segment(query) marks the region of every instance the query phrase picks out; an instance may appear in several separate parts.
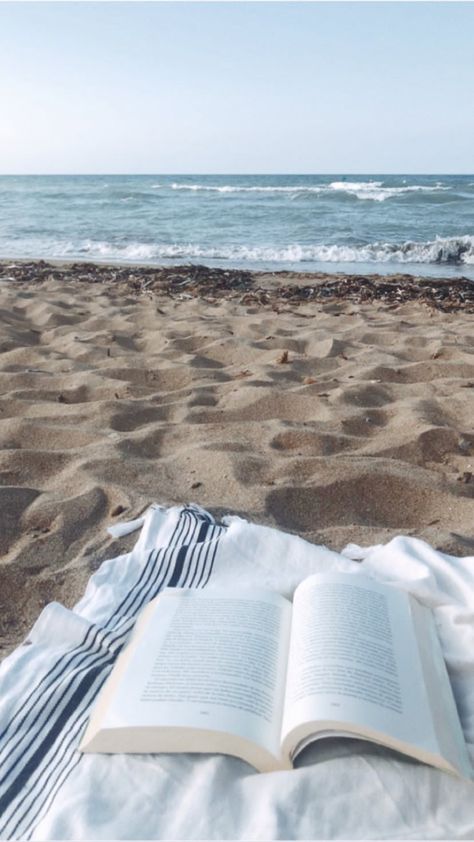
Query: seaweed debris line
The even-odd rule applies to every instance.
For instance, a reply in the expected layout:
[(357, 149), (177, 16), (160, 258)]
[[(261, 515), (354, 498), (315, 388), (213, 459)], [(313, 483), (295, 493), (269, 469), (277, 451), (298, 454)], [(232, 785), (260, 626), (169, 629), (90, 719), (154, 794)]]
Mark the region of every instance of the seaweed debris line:
[(271, 273), (191, 265), (163, 267), (108, 265), (93, 263), (50, 263), (40, 260), (19, 262), (3, 261), (0, 265), (0, 280), (33, 284), (49, 281), (102, 284), (135, 294), (154, 292), (178, 299), (194, 298), (213, 299), (238, 299), (245, 304), (258, 304), (276, 306), (285, 302), (293, 304), (311, 302), (348, 301), (359, 303), (379, 301), (394, 305), (416, 301), (446, 312), (461, 310), (474, 313), (474, 283), (465, 277), (445, 279), (424, 278), (407, 274), (385, 275), (360, 275), (317, 273), (294, 273), (286, 271)]

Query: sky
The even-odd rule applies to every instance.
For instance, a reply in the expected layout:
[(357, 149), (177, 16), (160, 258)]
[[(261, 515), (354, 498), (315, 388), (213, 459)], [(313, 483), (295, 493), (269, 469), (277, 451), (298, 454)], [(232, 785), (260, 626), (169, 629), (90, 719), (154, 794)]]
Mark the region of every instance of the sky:
[(474, 173), (474, 2), (43, 2), (0, 2), (0, 174), (81, 173)]

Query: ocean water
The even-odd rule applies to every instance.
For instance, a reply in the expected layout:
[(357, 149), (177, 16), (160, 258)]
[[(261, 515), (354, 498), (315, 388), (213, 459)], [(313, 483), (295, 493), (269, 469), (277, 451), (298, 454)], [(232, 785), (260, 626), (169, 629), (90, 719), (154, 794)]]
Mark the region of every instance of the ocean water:
[(223, 175), (11, 176), (0, 176), (0, 257), (86, 260), (167, 265), (189, 262), (218, 266), (268, 270), (375, 272), (386, 273), (400, 271), (429, 275), (474, 277), (474, 176), (418, 175), (331, 175)]

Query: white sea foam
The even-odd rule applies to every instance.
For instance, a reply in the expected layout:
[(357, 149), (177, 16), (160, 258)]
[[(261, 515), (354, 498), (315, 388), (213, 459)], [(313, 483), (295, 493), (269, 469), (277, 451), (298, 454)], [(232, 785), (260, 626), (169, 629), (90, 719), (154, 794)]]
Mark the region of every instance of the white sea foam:
[(167, 244), (131, 243), (123, 245), (87, 240), (76, 246), (72, 242), (62, 246), (59, 256), (75, 253), (105, 259), (133, 261), (186, 260), (215, 260), (260, 263), (301, 263), (310, 262), (333, 263), (378, 263), (467, 264), (474, 265), (474, 235), (449, 238), (440, 238), (426, 243), (406, 242), (401, 244), (375, 243), (357, 246), (339, 245), (313, 245), (289, 244), (281, 247), (245, 246), (241, 245), (205, 246), (197, 244)]
[(384, 200), (405, 194), (424, 192), (434, 192), (450, 190), (451, 188), (438, 183), (434, 185), (408, 185), (401, 187), (384, 187), (382, 181), (355, 182), (347, 181), (336, 181), (329, 184), (280, 186), (264, 185), (245, 186), (237, 185), (213, 185), (172, 183), (171, 189), (179, 191), (205, 192), (225, 194), (246, 193), (291, 194), (325, 194), (344, 193), (362, 200), (384, 201)]
[(156, 246), (142, 243), (132, 243), (122, 246), (104, 242), (97, 243), (89, 240), (82, 244), (81, 248), (81, 252), (93, 256), (97, 255), (102, 259), (123, 259), (133, 261), (146, 261), (155, 259), (160, 256), (156, 251)]
[(360, 182), (351, 182), (344, 181), (340, 182), (332, 182), (329, 186), (332, 190), (344, 192), (357, 197), (358, 199), (365, 200), (381, 201), (405, 194), (424, 192), (433, 192), (449, 190), (449, 187), (443, 187), (439, 182), (435, 185), (408, 185), (401, 187), (384, 187), (382, 182), (378, 181)]
[(32, 238), (26, 241), (1, 242), (0, 252), (6, 256), (25, 256), (62, 259), (84, 258), (93, 260), (156, 263), (163, 261), (212, 261), (257, 264), (292, 264), (319, 263), (412, 264), (465, 265), (474, 266), (474, 234), (447, 238), (438, 237), (433, 241), (396, 243), (376, 242), (364, 245), (318, 244), (306, 245), (291, 243), (279, 246), (203, 245), (196, 243), (171, 243), (165, 244), (135, 241), (126, 243), (117, 243), (87, 239), (79, 241), (69, 240), (49, 240)]
[(321, 185), (310, 186), (306, 185), (298, 186), (277, 186), (261, 185), (249, 186), (227, 185), (218, 186), (195, 184), (183, 184), (173, 183), (170, 189), (177, 190), (199, 192), (215, 192), (224, 194), (241, 193), (320, 193), (326, 190), (326, 186)]

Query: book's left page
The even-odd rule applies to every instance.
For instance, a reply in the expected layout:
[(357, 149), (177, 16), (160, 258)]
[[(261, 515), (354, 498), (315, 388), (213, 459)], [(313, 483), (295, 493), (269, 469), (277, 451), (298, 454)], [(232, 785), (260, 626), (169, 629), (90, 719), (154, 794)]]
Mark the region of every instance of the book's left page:
[(223, 752), (241, 757), (260, 769), (280, 768), (280, 735), (291, 618), (291, 603), (279, 595), (265, 590), (235, 590), (230, 594), (214, 590), (191, 590), (167, 589), (152, 602), (139, 620), (131, 641), (119, 659), (100, 697), (81, 745), (81, 750), (92, 752)]

